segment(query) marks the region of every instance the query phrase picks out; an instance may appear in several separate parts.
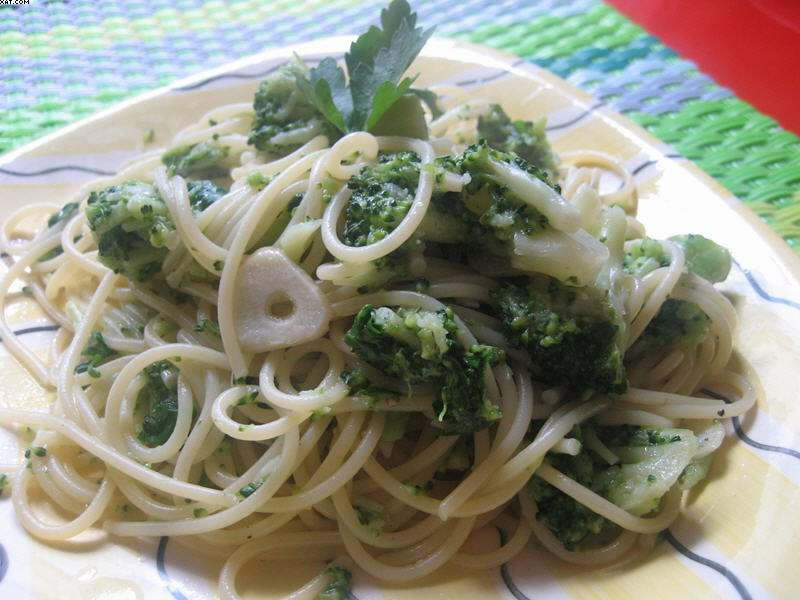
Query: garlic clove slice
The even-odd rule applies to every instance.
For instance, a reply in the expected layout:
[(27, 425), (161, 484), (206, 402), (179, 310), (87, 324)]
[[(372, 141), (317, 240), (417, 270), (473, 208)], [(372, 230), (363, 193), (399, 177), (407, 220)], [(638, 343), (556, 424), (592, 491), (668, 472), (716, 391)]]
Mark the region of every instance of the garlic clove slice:
[(262, 352), (290, 346), (319, 338), (327, 332), (331, 316), (328, 302), (312, 278), (277, 248), (269, 247), (260, 249), (243, 260), (236, 282), (236, 306), (234, 310), (234, 322), (239, 342), (245, 350), (252, 352)]

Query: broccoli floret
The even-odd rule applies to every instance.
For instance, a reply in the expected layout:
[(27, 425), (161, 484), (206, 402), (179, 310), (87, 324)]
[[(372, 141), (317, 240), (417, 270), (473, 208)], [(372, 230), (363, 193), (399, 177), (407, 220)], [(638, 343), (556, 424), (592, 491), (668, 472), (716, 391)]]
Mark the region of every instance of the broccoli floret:
[(730, 272), (732, 260), (728, 250), (709, 239), (699, 234), (685, 234), (668, 238), (679, 245), (684, 250), (687, 270), (713, 283), (724, 281)]
[(288, 203), (279, 213), (273, 222), (257, 242), (256, 247), (271, 246), (276, 242), (285, 229), (294, 214), (295, 210), (300, 204), (303, 198), (303, 193), (298, 193), (290, 199)]
[(633, 359), (652, 352), (662, 352), (676, 347), (691, 348), (703, 342), (709, 333), (711, 320), (696, 304), (683, 300), (669, 298), (664, 302), (657, 313), (627, 353), (626, 358)]
[[(596, 427), (590, 423), (584, 423), (574, 428), (570, 436), (582, 439), (590, 432), (603, 441), (618, 458), (620, 463), (610, 466), (594, 452), (584, 447), (578, 455), (548, 454), (545, 460), (548, 464), (622, 508), (636, 515), (643, 515), (657, 509), (663, 496), (687, 469), (697, 446), (696, 439), (691, 430), (647, 428), (635, 426)], [(538, 506), (537, 518), (553, 532), (569, 550), (580, 549), (581, 544), (588, 535), (613, 530), (616, 526), (534, 475), (529, 482), (529, 490)]]
[(295, 60), (285, 65), (262, 81), (254, 99), (255, 117), (252, 124), (248, 143), (263, 151), (282, 156), (290, 153), (320, 134), (326, 135), (332, 144), (339, 136), (337, 130), (326, 120), (298, 89), (296, 83), (296, 76), (308, 77), (308, 70), (301, 61)]
[[(728, 250), (699, 234), (686, 234), (669, 237), (669, 240), (681, 247), (685, 256), (685, 268), (689, 273), (693, 273), (713, 283), (724, 281), (728, 276), (732, 262), (731, 256)], [(623, 265), (625, 271), (638, 277), (643, 277), (659, 267), (669, 266), (670, 262), (664, 250), (660, 241), (649, 238), (644, 238), (628, 246)]]
[(70, 220), (77, 212), (80, 205), (76, 202), (71, 202), (66, 204), (60, 209), (54, 213), (49, 217), (47, 222), (48, 228), (52, 228), (59, 224)]
[(548, 226), (548, 218), (532, 204), (538, 204), (531, 198), (523, 198), (515, 191), (518, 187), (510, 173), (520, 176), (529, 188), (526, 193), (534, 192), (540, 205), (547, 204), (554, 194), (557, 198), (560, 191), (557, 186), (552, 186), (546, 172), (514, 154), (493, 149), (484, 140), (469, 147), (455, 162), (462, 173), (470, 175), (470, 183), (466, 186), (461, 199), (467, 211), (476, 217), (478, 222), (501, 241), (509, 241), (518, 230), (529, 235)]
[(660, 242), (651, 238), (642, 238), (628, 248), (623, 260), (623, 268), (625, 272), (640, 278), (661, 267), (669, 266), (670, 262)]
[(537, 167), (546, 171), (552, 179), (557, 175), (557, 162), (554, 154), (546, 138), (544, 118), (536, 122), (521, 120), (511, 120), (499, 105), (493, 104), (489, 114), (478, 118), (478, 137), (485, 140), (491, 147), (506, 152), (512, 152)]
[(202, 212), (223, 196), (227, 191), (210, 180), (198, 180), (196, 181), (189, 181), (187, 185), (189, 201), (193, 211), (193, 213), (197, 214)]
[(355, 509), (360, 524), (367, 528), (371, 535), (377, 537), (381, 535), (389, 520), (384, 507), (380, 504), (365, 498), (360, 497), (354, 500), (353, 508)]
[[(613, 530), (616, 526), (611, 522), (592, 511), (566, 494), (534, 475), (529, 482), (528, 491), (536, 502), (538, 509), (535, 517), (552, 531), (568, 551), (578, 550), (582, 542), (588, 535)], [(603, 466), (593, 455), (587, 452), (582, 452), (575, 457), (561, 454), (549, 454), (545, 460), (556, 469), (587, 487), (591, 488), (594, 472)]]
[(221, 336), (218, 322), (210, 319), (201, 319), (195, 324), (194, 329), (196, 332), (219, 339)]
[(538, 277), (521, 286), (508, 283), (491, 294), (500, 313), (503, 329), (511, 346), (527, 350), (538, 370), (537, 379), (547, 383), (566, 386), (580, 390), (590, 389), (607, 392), (624, 392), (628, 385), (622, 359), (624, 348), (620, 333), (622, 322), (605, 298), (596, 298), (592, 290), (568, 286), (548, 277)]
[(170, 148), (161, 156), (162, 163), (166, 165), (170, 174), (175, 174), (185, 177), (203, 175), (207, 177), (215, 177), (224, 176), (226, 172), (222, 163), (229, 155), (229, 147), (210, 142), (209, 140), (192, 145), (181, 145)]
[(151, 184), (140, 181), (128, 181), (97, 192), (91, 192), (86, 209), (86, 218), (97, 244), (100, 261), (115, 272), (120, 273), (135, 281), (144, 281), (159, 271), (169, 248), (177, 244), (177, 234), (167, 208), (157, 191)]
[(99, 376), (95, 368), (107, 359), (117, 355), (116, 351), (107, 346), (101, 332), (93, 332), (90, 336), (87, 345), (81, 352), (81, 356), (87, 356), (87, 359), (79, 363), (75, 368), (75, 373), (89, 372), (91, 376)]
[(136, 406), (137, 411), (141, 410), (146, 412), (142, 422), (142, 428), (138, 436), (139, 441), (148, 446), (152, 447), (160, 445), (168, 440), (176, 425), (178, 410), (177, 385), (177, 369), (168, 361), (160, 361), (150, 365), (143, 370), (146, 382), (137, 395)]
[[(86, 209), (87, 222), (97, 244), (100, 261), (115, 272), (120, 273), (134, 281), (141, 282), (160, 272), (164, 258), (180, 241), (166, 205), (153, 184), (141, 181), (128, 181), (97, 192), (91, 192)], [(202, 212), (226, 192), (210, 180), (188, 181), (188, 190), (190, 203), (194, 213)], [(187, 272), (187, 278), (198, 280), (209, 280), (209, 275), (198, 265)]]
[(330, 565), (325, 568), (325, 574), (329, 577), (329, 582), (325, 589), (316, 596), (315, 600), (347, 600), (351, 590), (351, 583), (352, 575), (348, 570), (340, 566)]
[[(48, 228), (53, 228), (62, 223), (66, 223), (78, 210), (79, 204), (75, 202), (71, 202), (64, 205), (61, 209), (50, 215), (47, 222)], [(63, 249), (61, 245), (58, 245), (45, 253), (38, 258), (38, 262), (43, 262), (56, 257), (63, 253)]]
[(352, 193), (345, 209), (343, 239), (348, 245), (359, 247), (374, 243), (388, 236), (405, 217), (413, 202), (420, 171), (420, 160), (418, 154), (411, 152), (403, 152), (394, 154), (380, 154), (376, 164), (363, 167), (360, 173), (350, 178), (347, 184)]
[(435, 312), (417, 309), (377, 307), (365, 305), (356, 316), (353, 325), (345, 336), (345, 341), (357, 356), (371, 365), (410, 384), (431, 382), (437, 390), (433, 408), (437, 415), (437, 422), (445, 434), (470, 433), (487, 427), (501, 417), (499, 408), (488, 400), (483, 380), (486, 367), (504, 360), (503, 352), (491, 346), (475, 345), (467, 350), (454, 339), (458, 329), (450, 309)]
[(402, 439), (405, 434), (411, 412), (389, 412), (386, 416), (384, 428), (382, 435), (382, 439), (385, 441), (392, 442)]
[(612, 502), (635, 515), (640, 516), (658, 509), (662, 497), (677, 481), (690, 463), (697, 449), (697, 441), (693, 431), (685, 429), (648, 429), (640, 429), (638, 435), (632, 436), (630, 445), (610, 448), (620, 458), (620, 464), (612, 466), (597, 474), (592, 481), (592, 488)]

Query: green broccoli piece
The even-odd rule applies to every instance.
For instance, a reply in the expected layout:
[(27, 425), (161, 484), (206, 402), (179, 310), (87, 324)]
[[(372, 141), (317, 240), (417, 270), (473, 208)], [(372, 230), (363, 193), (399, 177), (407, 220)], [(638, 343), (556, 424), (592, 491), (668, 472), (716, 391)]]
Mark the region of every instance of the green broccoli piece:
[(348, 387), (348, 395), (353, 396), (357, 396), (364, 401), (369, 409), (375, 408), (380, 403), (397, 397), (397, 393), (374, 385), (362, 371), (356, 370), (354, 371), (344, 371), (340, 376), (342, 380)]
[(679, 245), (684, 250), (687, 270), (713, 283), (724, 281), (730, 272), (732, 261), (729, 251), (711, 240), (699, 234), (685, 234), (668, 238)]
[(371, 535), (377, 537), (381, 535), (388, 523), (389, 519), (383, 506), (379, 503), (360, 497), (354, 500), (353, 508), (356, 512), (360, 524), (367, 528)]
[(632, 245), (626, 253), (623, 259), (623, 269), (626, 273), (641, 278), (658, 268), (668, 266), (670, 262), (660, 242), (651, 238), (643, 238)]
[(503, 168), (509, 166), (526, 174), (532, 180), (543, 182), (552, 193), (561, 192), (558, 187), (552, 185), (546, 172), (516, 155), (491, 148), (484, 140), (467, 148), (455, 162), (462, 173), (470, 175), (470, 182), (466, 187), (461, 199), (466, 208), (480, 223), (501, 241), (509, 241), (517, 231), (521, 231), (528, 235), (548, 227), (548, 220), (544, 214), (514, 192)]
[(324, 573), (328, 576), (329, 582), (325, 589), (316, 596), (315, 600), (347, 600), (351, 590), (352, 582), (351, 584), (352, 575), (348, 570), (340, 566), (334, 565), (330, 565), (325, 568)]
[(47, 222), (48, 228), (52, 228), (61, 223), (64, 223), (70, 220), (77, 212), (79, 208), (79, 204), (76, 202), (69, 202), (49, 217)]
[(386, 417), (382, 438), (385, 441), (392, 442), (400, 440), (404, 437), (411, 413), (409, 412), (389, 412)]
[(685, 429), (658, 429), (648, 428), (639, 430), (638, 435), (632, 436), (628, 446), (610, 448), (620, 459), (620, 464), (612, 466), (597, 474), (592, 481), (592, 488), (615, 504), (635, 515), (640, 516), (658, 509), (662, 497), (678, 480), (690, 464), (697, 449), (697, 441), (693, 431)]
[(592, 389), (597, 391), (621, 393), (628, 387), (623, 362), (624, 345), (621, 334), (622, 322), (606, 298), (595, 298), (590, 289), (567, 286), (550, 277), (538, 277), (521, 286), (508, 283), (492, 293), (492, 298), (500, 314), (503, 330), (511, 346), (524, 349), (528, 352), (537, 368), (537, 379), (553, 385), (565, 385), (578, 390)]
[[(657, 509), (663, 496), (687, 469), (697, 446), (696, 439), (691, 430), (648, 428), (628, 425), (605, 427), (597, 427), (590, 423), (584, 423), (572, 429), (570, 436), (580, 440), (591, 432), (604, 442), (621, 461), (617, 464), (610, 466), (594, 452), (584, 447), (577, 456), (548, 453), (546, 462), (561, 472), (635, 515), (643, 515)], [(615, 525), (534, 475), (530, 480), (528, 489), (538, 506), (537, 519), (547, 526), (568, 550), (578, 550), (587, 536), (615, 529)]]
[(90, 336), (87, 345), (81, 352), (81, 356), (85, 356), (89, 358), (81, 362), (75, 367), (75, 373), (82, 373), (88, 371), (91, 376), (99, 376), (95, 368), (107, 359), (117, 355), (116, 351), (107, 346), (101, 332), (93, 332)]
[[(106, 266), (136, 282), (144, 282), (161, 271), (163, 261), (169, 251), (179, 243), (177, 232), (166, 205), (154, 186), (147, 182), (131, 180), (90, 194), (86, 209), (87, 222), (97, 244), (100, 261)], [(225, 191), (210, 180), (188, 181), (189, 200), (194, 213), (202, 212), (224, 195)], [(189, 269), (187, 278), (204, 281), (211, 277), (198, 265)]]
[(175, 427), (178, 413), (177, 380), (178, 370), (168, 361), (159, 361), (148, 366), (142, 371), (145, 376), (146, 382), (137, 395), (136, 406), (137, 412), (141, 410), (146, 412), (142, 422), (142, 428), (138, 436), (139, 441), (150, 447), (161, 445), (169, 439)]
[(365, 305), (356, 316), (353, 325), (345, 335), (345, 341), (355, 354), (372, 366), (403, 380), (408, 384), (432, 383), (437, 390), (433, 406), (439, 424), (444, 434), (470, 433), (487, 427), (501, 417), (499, 408), (488, 400), (483, 380), (485, 369), (505, 359), (501, 350), (490, 346), (476, 345), (467, 350), (454, 339), (458, 329), (450, 309), (435, 312), (417, 309), (377, 307)]
[(359, 173), (350, 178), (347, 184), (352, 193), (345, 209), (343, 239), (348, 245), (359, 247), (374, 243), (388, 236), (405, 217), (413, 202), (420, 172), (420, 160), (418, 154), (411, 152), (403, 152), (394, 154), (379, 154), (377, 164), (363, 167)]
[(300, 204), (303, 198), (303, 193), (298, 193), (290, 199), (288, 203), (279, 213), (273, 222), (257, 242), (256, 247), (261, 247), (270, 246), (275, 243), (286, 228), (291, 219), (294, 214), (296, 209)]
[(228, 157), (229, 147), (219, 145), (210, 141), (205, 141), (192, 145), (181, 145), (170, 148), (161, 157), (162, 163), (167, 166), (169, 174), (176, 174), (184, 177), (202, 175), (209, 177), (218, 177), (228, 174), (221, 163)]
[(521, 120), (512, 121), (499, 105), (493, 104), (488, 115), (479, 117), (478, 124), (478, 135), (480, 139), (484, 139), (492, 148), (514, 154), (548, 173), (551, 178), (555, 178), (557, 171), (557, 160), (546, 138), (544, 118), (536, 122)]
[(626, 358), (633, 359), (652, 352), (662, 352), (676, 347), (691, 348), (696, 346), (704, 341), (710, 330), (711, 319), (694, 303), (682, 300), (669, 298), (664, 302), (655, 316), (650, 322), (640, 336), (628, 351)]
[[(48, 228), (52, 228), (62, 223), (66, 223), (78, 210), (79, 204), (75, 202), (71, 202), (64, 205), (61, 209), (50, 215), (47, 222)], [(61, 245), (58, 245), (45, 253), (38, 258), (38, 262), (43, 262), (56, 257), (63, 253), (63, 249)]]
[(195, 215), (202, 212), (226, 194), (226, 190), (209, 180), (198, 180), (196, 181), (189, 181), (187, 185), (189, 201)]
[(123, 274), (133, 281), (144, 281), (161, 270), (161, 265), (168, 252), (168, 248), (177, 243), (177, 234), (167, 208), (157, 191), (151, 184), (140, 181), (128, 181), (97, 192), (91, 192), (86, 209), (87, 222), (97, 244), (100, 261), (115, 272)]
[(2, 495), (8, 485), (8, 478), (6, 474), (0, 474), (0, 495)]
[(301, 61), (296, 60), (288, 63), (262, 81), (254, 99), (255, 117), (252, 124), (248, 143), (263, 151), (282, 156), (290, 153), (320, 134), (326, 135), (332, 144), (341, 136), (338, 132), (305, 97), (298, 89), (296, 83), (296, 76), (308, 77), (308, 69)]
[(221, 338), (221, 335), (218, 322), (210, 319), (201, 319), (195, 324), (194, 329), (195, 331), (214, 338)]
[[(713, 283), (724, 281), (728, 276), (732, 263), (732, 259), (728, 250), (699, 234), (685, 234), (670, 237), (669, 240), (681, 247), (685, 256), (686, 270), (699, 276)], [(629, 246), (624, 259), (623, 267), (626, 272), (641, 278), (659, 267), (669, 266), (670, 262), (664, 250), (660, 241), (649, 238), (644, 238)]]
[[(536, 518), (552, 531), (555, 536), (560, 540), (566, 549), (572, 551), (579, 550), (584, 539), (591, 534), (600, 534), (614, 529), (617, 525), (592, 511), (566, 494), (535, 476), (529, 480), (528, 490), (538, 507)], [(595, 471), (602, 465), (591, 453), (582, 452), (575, 457), (561, 454), (547, 454), (546, 462), (561, 472), (585, 486), (591, 487)]]

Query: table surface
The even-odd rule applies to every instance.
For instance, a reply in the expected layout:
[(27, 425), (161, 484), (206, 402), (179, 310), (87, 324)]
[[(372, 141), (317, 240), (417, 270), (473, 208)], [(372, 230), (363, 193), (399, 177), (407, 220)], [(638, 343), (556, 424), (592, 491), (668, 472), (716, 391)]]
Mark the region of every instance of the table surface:
[[(459, 38), (508, 51), (553, 71), (639, 124), (718, 179), (800, 252), (800, 139), (717, 83), (692, 63), (608, 5), (596, 0), (411, 0), (423, 24), (437, 26), (437, 35)], [(0, 8), (0, 153), (6, 152), (123, 100), (188, 75), (262, 50), (336, 34), (358, 34), (376, 20), (382, 0), (233, 0), (153, 0), (55, 1), (31, 0), (28, 5)]]

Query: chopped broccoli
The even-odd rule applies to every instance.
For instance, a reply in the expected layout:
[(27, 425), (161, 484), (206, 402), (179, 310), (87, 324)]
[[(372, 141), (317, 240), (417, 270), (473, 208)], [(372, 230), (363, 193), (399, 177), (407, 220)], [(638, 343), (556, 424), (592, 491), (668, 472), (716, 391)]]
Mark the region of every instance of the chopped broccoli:
[[(62, 223), (66, 223), (78, 210), (79, 204), (75, 202), (71, 202), (64, 205), (61, 209), (50, 215), (47, 222), (48, 228), (52, 228)], [(43, 262), (56, 257), (63, 253), (63, 249), (61, 245), (58, 245), (45, 253), (38, 258), (38, 262)]]
[(728, 250), (709, 239), (699, 234), (686, 234), (669, 238), (683, 249), (685, 256), (687, 270), (713, 283), (724, 281), (727, 277), (730, 271), (732, 260)]
[(142, 429), (138, 436), (139, 441), (150, 447), (161, 445), (169, 439), (176, 425), (178, 410), (177, 385), (177, 369), (168, 361), (160, 361), (150, 365), (143, 370), (147, 382), (138, 393), (136, 403), (137, 410), (147, 411), (142, 422)]
[(256, 244), (257, 247), (261, 247), (273, 245), (278, 239), (290, 221), (296, 209), (300, 204), (303, 198), (303, 193), (298, 193), (290, 199), (288, 203), (279, 213), (275, 219)]
[(527, 350), (538, 370), (538, 379), (550, 384), (565, 385), (578, 390), (590, 389), (607, 392), (622, 392), (628, 387), (623, 362), (623, 342), (620, 333), (622, 323), (615, 311), (604, 298), (596, 298), (590, 289), (567, 286), (548, 276), (530, 280), (524, 287), (508, 283), (491, 294), (499, 310), (503, 329), (511, 345)]
[(87, 371), (93, 376), (97, 373), (95, 369), (108, 358), (115, 356), (118, 354), (114, 349), (109, 348), (105, 342), (103, 335), (99, 332), (93, 332), (90, 336), (86, 347), (81, 351), (81, 355), (89, 358), (81, 362), (75, 367), (75, 373), (82, 373)]
[(201, 319), (195, 324), (194, 329), (195, 331), (211, 337), (220, 338), (221, 336), (218, 322), (210, 319)]
[(330, 565), (325, 568), (324, 573), (329, 577), (329, 584), (316, 596), (315, 600), (347, 600), (351, 590), (351, 585), (352, 574), (346, 569), (337, 565)]
[[(669, 240), (681, 247), (685, 256), (686, 270), (699, 276), (713, 283), (724, 281), (728, 276), (732, 262), (731, 256), (728, 250), (699, 234), (685, 234), (670, 237)], [(625, 271), (638, 277), (643, 277), (657, 268), (670, 265), (660, 241), (649, 238), (643, 238), (630, 245), (626, 253), (623, 266)]]
[(690, 429), (664, 429), (658, 430), (648, 429), (647, 432), (657, 431), (655, 443), (648, 443), (653, 436), (649, 434), (632, 439), (631, 445), (620, 447), (612, 447), (612, 451), (620, 458), (621, 463), (610, 467), (596, 475), (592, 482), (593, 489), (615, 504), (639, 517), (659, 508), (661, 498), (677, 481), (691, 461), (697, 447), (696, 437)]
[[(582, 541), (590, 534), (597, 534), (614, 529), (615, 525), (603, 517), (595, 513), (569, 496), (534, 475), (530, 480), (528, 490), (539, 507), (535, 517), (552, 531), (566, 549), (571, 551), (579, 549)], [(599, 464), (586, 451), (574, 456), (559, 454), (549, 454), (545, 460), (561, 472), (587, 487), (591, 487), (593, 475)]]
[(76, 202), (69, 202), (56, 212), (49, 217), (47, 222), (48, 228), (52, 228), (58, 224), (70, 220), (77, 212), (80, 205)]
[[(559, 188), (552, 186), (546, 172), (516, 155), (490, 148), (484, 140), (469, 147), (454, 161), (463, 174), (470, 174), (470, 182), (461, 198), (467, 210), (500, 240), (509, 241), (518, 230), (529, 235), (548, 226), (548, 219), (534, 204), (541, 206), (559, 194)], [(520, 176), (531, 189), (526, 189), (526, 194), (535, 189), (536, 198), (519, 196), (516, 185), (508, 173)]]
[(97, 244), (100, 261), (117, 273), (121, 273), (135, 281), (144, 281), (159, 271), (169, 248), (177, 244), (178, 238), (167, 208), (157, 191), (151, 184), (140, 181), (128, 181), (97, 192), (91, 192), (86, 209), (86, 218)]
[(247, 182), (250, 187), (257, 191), (259, 191), (265, 187), (271, 182), (272, 179), (273, 178), (260, 172), (256, 171), (248, 175), (246, 179)]
[(692, 460), (686, 467), (679, 478), (678, 482), (682, 489), (686, 490), (690, 489), (707, 477), (713, 460), (713, 454), (708, 454), (700, 458)]
[(355, 371), (345, 371), (341, 373), (341, 378), (348, 387), (348, 395), (357, 396), (363, 400), (370, 409), (375, 408), (380, 402), (397, 397), (396, 393), (373, 384), (363, 372), (357, 370)]
[(553, 179), (557, 173), (556, 158), (546, 138), (544, 118), (536, 122), (521, 120), (512, 121), (499, 105), (493, 104), (488, 115), (479, 117), (478, 124), (478, 135), (480, 139), (485, 139), (489, 146), (498, 150), (513, 153), (546, 172)]
[[(577, 438), (585, 437), (590, 430), (607, 444), (620, 459), (620, 463), (609, 467), (596, 453), (585, 447), (578, 455), (548, 454), (545, 460), (556, 469), (635, 515), (643, 515), (657, 509), (663, 496), (687, 469), (697, 446), (693, 431), (682, 429), (664, 429), (629, 426), (596, 427), (590, 423), (583, 423), (572, 431)], [(614, 529), (613, 524), (534, 475), (529, 482), (529, 491), (539, 507), (536, 518), (548, 527), (569, 550), (580, 549), (582, 543), (589, 534), (598, 534)]]
[(623, 268), (625, 272), (640, 278), (661, 267), (669, 266), (669, 261), (660, 242), (654, 239), (645, 237), (637, 241), (630, 246), (623, 259)]
[(290, 153), (320, 134), (326, 135), (332, 144), (339, 136), (338, 132), (303, 95), (297, 88), (296, 76), (308, 77), (308, 69), (301, 61), (297, 60), (288, 63), (262, 81), (254, 99), (255, 117), (252, 124), (248, 143), (263, 151), (282, 156)]
[(668, 298), (627, 353), (626, 358), (634, 359), (650, 352), (660, 352), (677, 347), (691, 348), (703, 342), (710, 331), (710, 319), (696, 304), (683, 300)]
[(366, 527), (374, 537), (380, 536), (388, 523), (388, 516), (383, 506), (379, 503), (365, 498), (359, 497), (354, 500), (353, 508), (355, 510), (360, 524)]
[(213, 176), (221, 176), (226, 174), (221, 164), (229, 155), (229, 147), (210, 142), (209, 140), (191, 145), (181, 145), (170, 148), (161, 156), (162, 163), (167, 166), (170, 173), (185, 177), (197, 175)]
[(0, 495), (2, 495), (8, 485), (8, 478), (6, 474), (0, 474)]
[(208, 180), (198, 180), (196, 181), (189, 181), (187, 185), (189, 201), (193, 211), (196, 214), (202, 212), (218, 200), (226, 193), (225, 189)]
[(405, 434), (411, 412), (389, 412), (386, 416), (384, 428), (382, 435), (382, 439), (386, 441), (393, 442), (402, 439)]
[[(177, 232), (166, 205), (153, 185), (142, 181), (129, 181), (90, 194), (86, 209), (87, 221), (97, 244), (100, 261), (115, 272), (122, 274), (134, 281), (141, 282), (160, 272), (167, 253), (179, 243)], [(211, 181), (188, 181), (189, 200), (194, 212), (202, 212), (226, 192)], [(189, 268), (187, 278), (206, 281), (210, 275), (197, 265)]]
[(483, 381), (484, 372), (487, 366), (496, 364), (504, 359), (502, 351), (491, 346), (475, 345), (466, 351), (454, 338), (458, 329), (450, 309), (435, 312), (417, 309), (377, 307), (365, 305), (357, 315), (351, 328), (345, 335), (345, 341), (356, 354), (372, 366), (403, 380), (408, 384), (433, 383), (437, 390), (433, 408), (438, 416), (437, 421), (445, 434), (470, 433), (487, 427), (501, 417), (499, 408), (488, 400)]
[(352, 193), (345, 209), (343, 239), (349, 246), (365, 246), (376, 242), (386, 237), (399, 225), (412, 205), (420, 171), (420, 160), (417, 154), (409, 151), (393, 154), (380, 154), (377, 164), (363, 167), (360, 173), (350, 178), (347, 184)]

